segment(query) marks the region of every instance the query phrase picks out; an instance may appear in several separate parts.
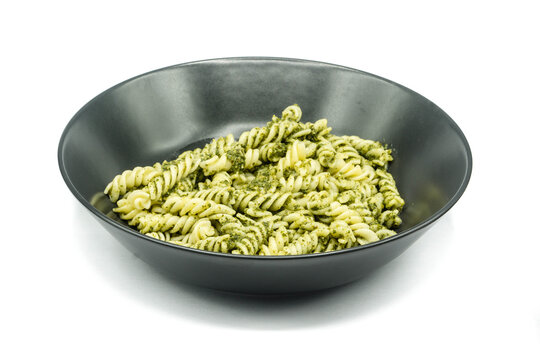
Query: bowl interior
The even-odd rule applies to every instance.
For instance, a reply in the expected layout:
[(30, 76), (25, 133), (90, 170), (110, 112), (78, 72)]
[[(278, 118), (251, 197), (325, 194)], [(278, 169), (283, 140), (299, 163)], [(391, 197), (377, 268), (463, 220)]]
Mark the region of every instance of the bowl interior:
[(408, 89), (387, 80), (359, 71), (328, 64), (297, 60), (248, 58), (212, 60), (171, 67), (141, 75), (118, 85), (97, 96), (78, 112), (65, 130), (59, 149), (60, 166), (67, 183), (76, 196), (89, 208), (91, 202), (102, 212), (107, 213), (113, 206), (107, 199), (96, 201), (108, 182), (123, 170), (173, 158), (184, 149), (203, 145), (208, 139), (232, 133), (237, 137), (244, 130), (263, 125), (288, 105), (298, 103), (303, 111), (302, 121), (313, 121), (326, 117), (336, 135), (356, 135), (388, 144), (393, 149), (394, 161), (389, 168), (407, 205), (402, 213), (403, 223), (399, 231), (407, 230), (426, 221), (438, 212), (444, 212), (460, 195), (467, 183), (471, 169), (470, 149), (463, 135), (454, 122), (439, 108), (427, 99)]

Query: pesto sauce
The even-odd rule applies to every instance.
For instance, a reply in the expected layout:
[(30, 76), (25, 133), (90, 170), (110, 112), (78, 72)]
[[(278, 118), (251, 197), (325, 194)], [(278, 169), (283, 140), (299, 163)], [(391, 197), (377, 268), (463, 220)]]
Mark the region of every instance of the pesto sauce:
[[(284, 109), (281, 118), (274, 116), (266, 127), (256, 128), (243, 133), (237, 143), (231, 135), (213, 140), (203, 148), (185, 152), (173, 161), (167, 161), (153, 165), (157, 175), (144, 185), (138, 184), (132, 185), (123, 178), (107, 186), (105, 193), (119, 201), (114, 211), (142, 232), (154, 231), (150, 236), (178, 244), (208, 250), (220, 249), (225, 252), (272, 255), (299, 254), (336, 250), (364, 244), (396, 234), (389, 228), (401, 225), (399, 214), (404, 205), (392, 176), (386, 171), (388, 162), (392, 161), (391, 151), (386, 145), (354, 136), (340, 136), (332, 135), (325, 119), (310, 123), (300, 123), (301, 109), (296, 104)], [(353, 175), (340, 171), (334, 162), (338, 159), (349, 166), (372, 166), (376, 172), (368, 179), (355, 180)], [(134, 204), (125, 194), (135, 190), (147, 192), (152, 200), (152, 208), (134, 213)], [(306, 153), (300, 161), (285, 166), (277, 165), (294, 143), (299, 141), (304, 143)], [(186, 216), (174, 216), (162, 208), (170, 196), (178, 196), (177, 203), (190, 207), (179, 209)], [(194, 165), (215, 157), (220, 158), (212, 171)], [(245, 167), (247, 142), (253, 150), (249, 172)], [(166, 183), (171, 177), (171, 170), (179, 170), (175, 183)], [(184, 170), (186, 159), (194, 161), (193, 169)], [(317, 176), (325, 172), (325, 178), (308, 178), (308, 174)], [(266, 248), (272, 236), (277, 244)], [(199, 223), (197, 235), (192, 232), (195, 223)], [(204, 218), (199, 215), (207, 211), (210, 215)], [(355, 227), (360, 220), (365, 226)], [(184, 234), (171, 237), (171, 232)], [(216, 171), (220, 176), (212, 178)], [(365, 229), (374, 232), (367, 235)]]

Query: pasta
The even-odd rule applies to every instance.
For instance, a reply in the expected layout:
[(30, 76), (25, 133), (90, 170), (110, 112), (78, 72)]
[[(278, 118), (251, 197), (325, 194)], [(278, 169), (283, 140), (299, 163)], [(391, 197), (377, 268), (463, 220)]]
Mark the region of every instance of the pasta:
[(405, 203), (398, 190), (393, 176), (386, 170), (393, 159), (391, 150), (377, 141), (363, 139), (357, 136), (339, 136), (332, 134), (326, 118), (312, 122), (301, 122), (302, 110), (295, 104), (284, 109), (280, 117), (274, 115), (266, 125), (243, 132), (237, 141), (230, 135), (214, 139), (204, 147), (184, 152), (174, 160), (124, 171), (107, 185), (104, 192), (116, 206), (113, 210), (120, 218), (146, 235), (159, 240), (200, 250), (245, 255), (275, 256), (280, 255), (298, 255), (339, 250), (369, 244), (397, 234), (394, 229), (402, 223), (400, 215)]

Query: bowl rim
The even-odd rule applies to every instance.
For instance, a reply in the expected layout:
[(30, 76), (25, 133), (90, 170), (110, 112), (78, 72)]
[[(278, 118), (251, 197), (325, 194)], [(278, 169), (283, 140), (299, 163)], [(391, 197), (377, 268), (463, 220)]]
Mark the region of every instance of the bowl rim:
[[(239, 57), (230, 57), (214, 58), (192, 61), (159, 68), (129, 78), (103, 91), (91, 99), (74, 114), (62, 132), (59, 142), (57, 154), (60, 172), (67, 186), (80, 203), (96, 216), (110, 225), (144, 240), (183, 251), (196, 253), (200, 255), (206, 255), (238, 259), (251, 260), (255, 259), (263, 261), (287, 261), (332, 256), (359, 251), (363, 251), (392, 242), (396, 241), (431, 225), (451, 209), (461, 197), (465, 191), (471, 178), (473, 161), (471, 148), (463, 132), (454, 120), (442, 109), (426, 97), (407, 87), (388, 79), (368, 72), (345, 66), (326, 62), (296, 58), (253, 56), (243, 56)], [(153, 74), (159, 72), (172, 70), (176, 68), (209, 63), (235, 63), (244, 62), (276, 62), (315, 65), (345, 70), (371, 77), (400, 88), (430, 103), (444, 115), (446, 120), (456, 133), (464, 145), (466, 152), (466, 167), (464, 176), (457, 190), (447, 203), (426, 219), (410, 228), (390, 237), (365, 245), (339, 250), (314, 254), (294, 255), (275, 255), (271, 256), (247, 255), (224, 253), (195, 249), (162, 241), (143, 234), (130, 227), (126, 226), (115, 221), (96, 209), (75, 187), (67, 173), (64, 161), (63, 150), (67, 135), (71, 127), (80, 119), (79, 115), (96, 100), (104, 96), (125, 84)]]

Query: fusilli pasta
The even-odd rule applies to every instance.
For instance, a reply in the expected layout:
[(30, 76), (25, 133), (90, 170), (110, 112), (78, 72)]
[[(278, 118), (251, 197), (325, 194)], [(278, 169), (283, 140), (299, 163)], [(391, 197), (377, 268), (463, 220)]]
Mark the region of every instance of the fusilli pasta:
[(396, 234), (394, 228), (402, 223), (400, 215), (405, 203), (398, 190), (393, 176), (387, 171), (389, 162), (393, 160), (390, 149), (378, 142), (354, 136), (334, 136), (326, 118), (313, 122), (300, 122), (302, 111), (298, 105), (291, 105), (283, 110), (281, 117), (274, 115), (266, 125), (243, 132), (237, 141), (230, 135), (214, 139), (204, 147), (184, 152), (174, 160), (125, 171), (112, 179), (103, 192), (117, 205), (114, 210), (120, 218), (146, 235), (165, 242), (200, 250), (245, 255), (299, 255), (339, 250), (369, 244)]

